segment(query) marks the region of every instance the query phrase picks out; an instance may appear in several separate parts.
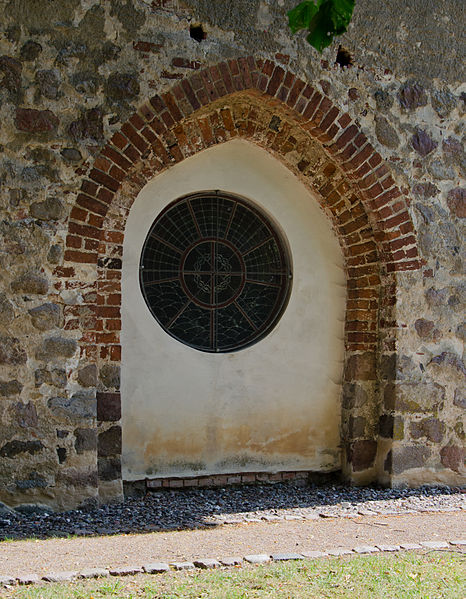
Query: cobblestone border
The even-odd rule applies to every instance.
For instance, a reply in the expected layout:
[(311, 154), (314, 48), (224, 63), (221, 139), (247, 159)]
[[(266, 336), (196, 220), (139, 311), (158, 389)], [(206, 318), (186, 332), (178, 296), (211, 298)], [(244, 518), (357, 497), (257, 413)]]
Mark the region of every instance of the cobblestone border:
[(308, 559), (316, 559), (346, 555), (361, 555), (379, 553), (392, 553), (406, 551), (429, 550), (466, 549), (466, 539), (454, 539), (447, 541), (437, 541), (425, 540), (418, 543), (401, 543), (397, 545), (386, 544), (366, 545), (359, 545), (350, 549), (338, 547), (320, 551), (311, 550), (298, 553), (251, 554), (243, 556), (239, 556), (212, 558), (198, 558), (192, 561), (158, 562), (151, 562), (140, 565), (109, 568), (89, 568), (77, 571), (50, 572), (41, 577), (34, 574), (25, 574), (16, 576), (0, 575), (0, 587), (6, 588), (18, 585), (30, 585), (48, 582), (53, 583), (66, 583), (78, 580), (103, 578), (111, 576), (129, 576), (142, 573), (149, 574), (161, 574), (171, 571), (180, 571), (198, 569), (210, 569), (236, 567), (246, 564), (253, 565), (260, 565), (275, 562), (293, 561)]

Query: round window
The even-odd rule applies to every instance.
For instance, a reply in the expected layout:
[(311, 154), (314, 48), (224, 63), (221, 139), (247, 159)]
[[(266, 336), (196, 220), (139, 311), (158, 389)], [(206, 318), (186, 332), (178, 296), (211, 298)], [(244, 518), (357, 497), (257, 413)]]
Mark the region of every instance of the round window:
[(232, 352), (246, 347), (258, 341), (271, 331), (284, 311), (290, 294), (292, 273), (290, 256), (284, 238), (278, 229), (259, 208), (239, 197), (219, 192), (204, 192), (181, 198), (170, 204), (155, 220), (144, 243), (140, 264), (140, 283), (143, 295), (149, 309), (162, 328), (174, 338), (191, 347), (205, 352)]

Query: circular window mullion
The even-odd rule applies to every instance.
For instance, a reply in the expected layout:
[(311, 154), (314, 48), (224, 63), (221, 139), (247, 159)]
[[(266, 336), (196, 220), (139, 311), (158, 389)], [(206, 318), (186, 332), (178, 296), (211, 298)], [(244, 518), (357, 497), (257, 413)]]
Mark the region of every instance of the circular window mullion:
[(289, 297), (291, 286), (291, 259), (281, 232), (259, 208), (241, 198), (219, 192), (206, 192), (181, 198), (168, 206), (155, 220), (144, 243), (140, 264), (140, 285), (147, 306), (162, 328), (175, 339), (198, 350), (209, 352), (231, 352), (244, 348), (260, 340), (271, 331), (281, 317)]

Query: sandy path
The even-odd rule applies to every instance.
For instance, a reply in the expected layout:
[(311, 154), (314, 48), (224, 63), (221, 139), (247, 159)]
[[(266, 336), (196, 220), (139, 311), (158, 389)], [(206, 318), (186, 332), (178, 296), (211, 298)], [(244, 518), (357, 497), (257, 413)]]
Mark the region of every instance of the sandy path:
[(170, 561), (200, 557), (220, 557), (258, 553), (294, 552), (329, 549), (335, 547), (351, 548), (362, 544), (395, 544), (428, 540), (466, 539), (466, 515), (463, 511), (452, 513), (433, 513), (392, 516), (366, 516), (355, 519), (335, 518), (310, 521), (289, 521), (226, 525), (217, 528), (132, 535), (8, 542), (0, 543), (0, 575), (18, 575), (24, 573), (34, 573), (41, 575), (51, 571), (78, 570), (89, 567), (139, 566), (150, 561)]

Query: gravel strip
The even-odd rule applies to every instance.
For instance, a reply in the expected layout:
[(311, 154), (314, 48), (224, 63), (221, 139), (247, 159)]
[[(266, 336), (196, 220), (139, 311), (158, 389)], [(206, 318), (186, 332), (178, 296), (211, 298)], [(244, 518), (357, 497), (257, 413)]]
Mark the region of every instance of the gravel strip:
[(141, 498), (128, 498), (124, 503), (53, 513), (43, 506), (22, 507), (20, 511), (0, 506), (0, 540), (9, 539), (106, 535), (113, 534), (178, 530), (260, 521), (275, 522), (286, 520), (348, 517), (433, 512), (449, 512), (465, 509), (465, 490), (460, 488), (436, 487), (423, 487), (416, 489), (382, 489), (367, 487), (349, 487), (341, 485), (317, 486), (286, 482), (282, 483), (209, 489), (187, 489), (150, 492)]

